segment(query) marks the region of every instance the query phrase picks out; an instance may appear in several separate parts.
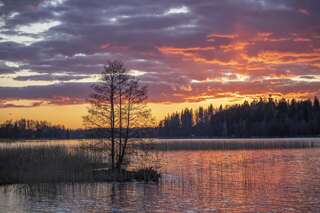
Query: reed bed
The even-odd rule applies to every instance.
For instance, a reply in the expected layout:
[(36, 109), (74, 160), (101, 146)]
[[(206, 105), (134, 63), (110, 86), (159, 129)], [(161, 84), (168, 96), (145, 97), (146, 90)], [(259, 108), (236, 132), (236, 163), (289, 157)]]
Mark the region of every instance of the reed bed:
[(256, 140), (248, 139), (233, 139), (229, 140), (217, 139), (210, 140), (210, 139), (176, 139), (165, 139), (150, 143), (144, 143), (142, 146), (138, 145), (140, 149), (144, 149), (165, 151), (188, 150), (230, 150), (253, 149), (288, 149), (307, 148), (311, 148), (320, 147), (320, 141), (317, 139), (313, 140), (297, 139), (289, 139), (285, 140), (281, 139), (272, 140), (268, 139), (267, 140), (261, 139), (254, 139)]
[(36, 183), (74, 182), (83, 182), (81, 181), (89, 182), (93, 181), (93, 177), (92, 170), (97, 168), (103, 166), (102, 158), (98, 156), (80, 149), (73, 149), (71, 150), (64, 146), (43, 145), (35, 146), (28, 146), (2, 147), (0, 149), (0, 184)]
[(142, 164), (134, 170), (130, 171), (124, 169), (118, 170), (113, 170), (109, 169), (109, 165), (106, 161), (106, 157), (103, 153), (90, 149), (85, 149), (81, 145), (77, 146), (54, 145), (50, 144), (42, 145), (9, 145), (0, 147), (0, 185), (17, 184), (59, 183), (67, 183), (86, 182), (90, 183), (95, 182), (111, 182), (116, 181), (120, 182), (137, 180), (138, 181), (157, 181), (160, 177), (160, 173), (151, 167), (146, 167)]

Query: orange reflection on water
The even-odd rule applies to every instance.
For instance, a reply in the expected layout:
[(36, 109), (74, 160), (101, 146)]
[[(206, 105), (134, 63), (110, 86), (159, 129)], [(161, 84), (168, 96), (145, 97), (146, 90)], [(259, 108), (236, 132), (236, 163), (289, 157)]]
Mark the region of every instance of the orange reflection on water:
[[(163, 212), (167, 213), (176, 212), (205, 212), (246, 213), (250, 212), (313, 213), (320, 212), (320, 148), (307, 149), (258, 150), (212, 151), (201, 150), (197, 151), (167, 151), (158, 153), (163, 176), (159, 183), (140, 183), (136, 182), (122, 183), (66, 184), (54, 185), (52, 190), (50, 187), (36, 188), (29, 193), (20, 193), (21, 186), (11, 186), (16, 190), (6, 190), (0, 187), (0, 211), (9, 212), (41, 212), (49, 209), (53, 212), (65, 212), (66, 208), (70, 212)], [(73, 146), (78, 141), (70, 141)]]
[[(223, 151), (191, 151), (171, 152), (165, 154), (168, 160), (165, 173), (170, 174), (168, 178), (172, 184), (163, 184), (164, 191), (172, 191), (181, 202), (191, 199), (199, 209), (215, 209), (225, 212), (265, 212), (269, 211), (282, 212), (316, 212), (320, 210), (318, 206), (320, 202), (318, 198), (320, 194), (320, 181), (319, 177), (320, 173), (319, 149), (297, 150), (279, 150)], [(176, 163), (170, 163), (171, 160)], [(312, 203), (309, 199), (313, 199)]]

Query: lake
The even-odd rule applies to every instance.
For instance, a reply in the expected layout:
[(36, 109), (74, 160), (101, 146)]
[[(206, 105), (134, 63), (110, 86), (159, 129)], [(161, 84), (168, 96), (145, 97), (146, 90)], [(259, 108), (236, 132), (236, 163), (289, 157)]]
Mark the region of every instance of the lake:
[[(310, 212), (315, 213), (320, 211), (320, 148), (292, 149), (226, 150), (182, 150), (160, 151), (156, 153), (160, 158), (161, 169), (163, 176), (159, 183), (111, 183), (77, 184), (40, 185), (29, 187), (22, 185), (14, 185), (0, 188), (0, 212), (89, 212), (184, 212), (188, 213), (199, 212), (225, 212), (229, 213), (252, 212), (299, 212), (303, 213)], [(58, 143), (70, 143), (65, 141)], [(260, 141), (265, 139), (255, 139)]]

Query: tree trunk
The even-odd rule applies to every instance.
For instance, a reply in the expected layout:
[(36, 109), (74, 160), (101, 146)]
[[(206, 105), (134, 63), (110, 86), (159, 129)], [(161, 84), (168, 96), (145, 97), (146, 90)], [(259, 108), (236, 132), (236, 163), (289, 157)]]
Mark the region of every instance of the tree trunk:
[(122, 145), (122, 91), (120, 87), (119, 96), (119, 144), (118, 157), (117, 168), (120, 169), (121, 169), (121, 161)]
[(115, 167), (115, 137), (114, 132), (115, 126), (114, 128), (115, 122), (114, 123), (115, 118), (114, 109), (114, 80), (112, 76), (111, 80), (110, 97), (110, 102), (111, 108), (110, 113), (111, 113), (110, 117), (111, 125), (111, 165), (112, 171)]
[(125, 154), (126, 149), (128, 141), (129, 136), (130, 120), (130, 105), (131, 105), (129, 101), (128, 105), (127, 114), (127, 118), (126, 133), (124, 141), (124, 143), (121, 154), (120, 160), (119, 162), (120, 166), (122, 165)]

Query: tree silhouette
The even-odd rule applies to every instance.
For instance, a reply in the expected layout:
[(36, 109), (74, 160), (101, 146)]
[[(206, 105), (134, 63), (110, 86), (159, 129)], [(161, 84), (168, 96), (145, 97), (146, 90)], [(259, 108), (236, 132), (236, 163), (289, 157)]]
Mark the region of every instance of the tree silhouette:
[(138, 80), (134, 76), (130, 75), (128, 71), (120, 61), (110, 61), (104, 68), (99, 82), (92, 86), (93, 90), (90, 100), (91, 105), (88, 111), (88, 115), (84, 117), (85, 124), (90, 127), (96, 127), (106, 131), (106, 145), (110, 145), (111, 149), (110, 151), (111, 169), (120, 169), (126, 157), (129, 139), (136, 136), (135, 129), (144, 127), (149, 125), (151, 120), (151, 115), (150, 111), (146, 106), (146, 100), (147, 98), (145, 86), (141, 86)]

